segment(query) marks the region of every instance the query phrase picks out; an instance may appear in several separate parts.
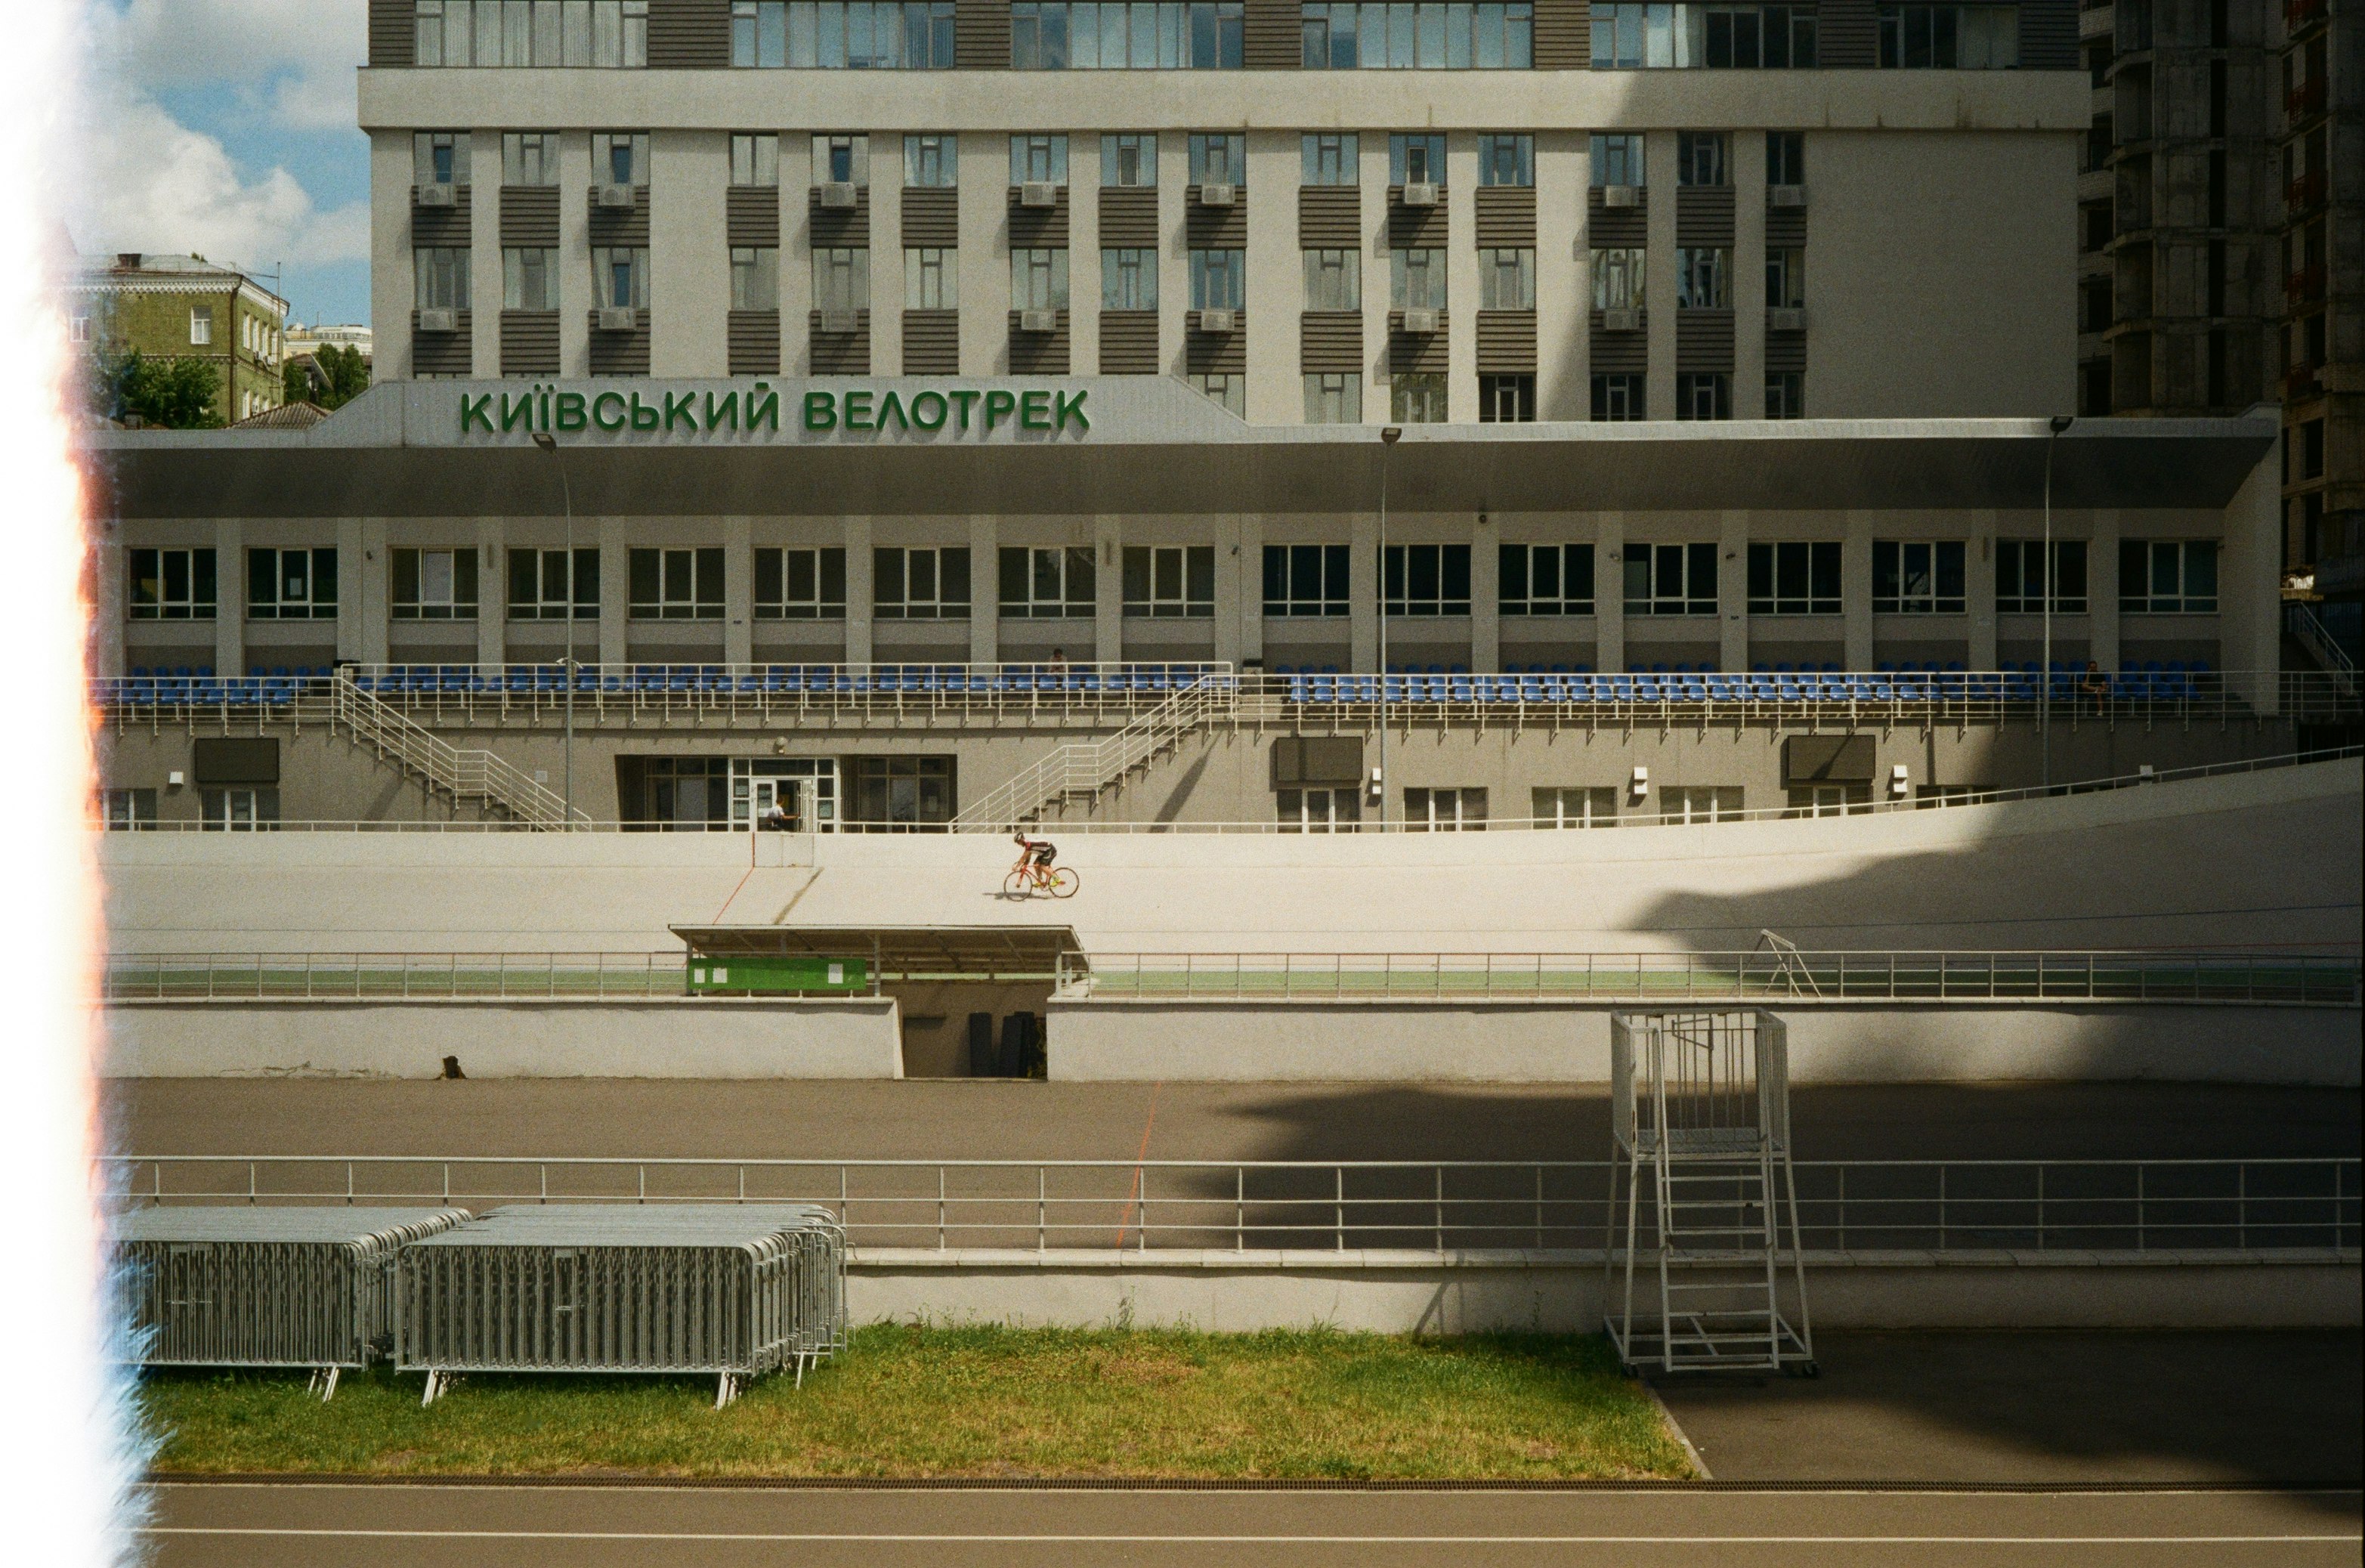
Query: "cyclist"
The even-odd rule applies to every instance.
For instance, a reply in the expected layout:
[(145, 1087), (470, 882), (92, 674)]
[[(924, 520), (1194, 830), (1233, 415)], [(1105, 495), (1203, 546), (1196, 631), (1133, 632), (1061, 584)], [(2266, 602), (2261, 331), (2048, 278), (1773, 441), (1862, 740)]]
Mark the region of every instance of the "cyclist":
[(1021, 848), (1022, 852), (1017, 869), (1029, 871), (1037, 880), (1048, 880), (1057, 854), (1056, 846), (1048, 841), (1032, 841), (1021, 832), (1014, 833), (1014, 840)]

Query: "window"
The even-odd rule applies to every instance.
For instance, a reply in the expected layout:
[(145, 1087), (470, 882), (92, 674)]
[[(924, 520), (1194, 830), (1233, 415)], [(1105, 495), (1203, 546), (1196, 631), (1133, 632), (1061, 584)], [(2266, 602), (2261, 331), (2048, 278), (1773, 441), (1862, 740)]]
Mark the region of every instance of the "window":
[[(730, 253), (732, 310), (771, 311), (779, 308), (778, 267), (778, 249), (770, 247), (734, 247)], [(822, 252), (816, 252), (815, 264), (818, 273)]]
[(1679, 308), (1728, 309), (1731, 304), (1728, 283), (1732, 251), (1724, 247), (1680, 247), (1677, 251), (1677, 304)]
[(467, 131), (414, 132), (414, 185), (454, 186), (470, 184), (469, 165), (472, 137)]
[(958, 252), (951, 248), (908, 248), (904, 252), (905, 308), (911, 309), (947, 309), (958, 308)]
[(1283, 789), (1275, 791), (1279, 832), (1299, 834), (1354, 833), (1360, 828), (1361, 788)]
[(1128, 546), (1123, 550), (1123, 607), (1125, 615), (1158, 619), (1210, 619), (1215, 611), (1215, 554), (1213, 546)]
[(1091, 546), (1042, 548), (1003, 547), (999, 550), (999, 606), (1001, 616), (1016, 619), (1091, 618), (1095, 609), (1095, 563)]
[(1193, 388), (1237, 417), (1245, 419), (1245, 376), (1238, 374), (1194, 372), (1189, 375), (1188, 381)]
[(1015, 309), (1065, 309), (1069, 304), (1068, 252), (1063, 249), (1027, 248), (1011, 251), (1012, 308)]
[(1531, 825), (1539, 829), (1576, 829), (1616, 826), (1618, 796), (1616, 788), (1540, 788), (1532, 790)]
[(756, 549), (753, 611), (757, 620), (843, 620), (846, 611), (846, 556), (844, 548), (765, 548)]
[(1792, 420), (1804, 418), (1803, 373), (1797, 371), (1768, 372), (1765, 380), (1765, 418), (1769, 420)]
[(73, 343), (88, 343), (91, 340), (91, 317), (87, 311), (76, 311), (69, 317), (69, 341)]
[(1591, 7), (1592, 66), (1596, 69), (1686, 68), (1811, 68), (1817, 64), (1817, 12), (1811, 5), (1606, 4), (1597, 0)]
[(1793, 131), (1771, 131), (1766, 134), (1766, 184), (1771, 185), (1803, 185), (1805, 181), (1803, 133)]
[(1429, 133), (1413, 134), (1398, 133), (1390, 136), (1390, 184), (1399, 186), (1417, 183), (1444, 184), (1446, 179), (1445, 140), (1441, 134)]
[(1301, 5), (1302, 67), (1308, 69), (1528, 69), (1532, 60), (1533, 6), (1521, 0), (1511, 3), (1452, 4), (1321, 3)]
[(503, 250), (503, 308), (512, 310), (547, 310), (558, 308), (557, 278), (554, 252), (546, 249), (508, 247)]
[(1532, 422), (1536, 417), (1535, 377), (1531, 373), (1482, 374), (1479, 377), (1479, 418), (1481, 422)]
[(1139, 310), (1157, 308), (1157, 252), (1151, 249), (1120, 248), (1102, 251), (1103, 308), (1112, 310)]
[(836, 812), (837, 761), (833, 757), (731, 757), (729, 827), (740, 833), (757, 829), (775, 809), (787, 818), (786, 831), (837, 832), (839, 824)]
[(1594, 248), (1591, 252), (1591, 274), (1593, 288), (1593, 308), (1599, 310), (1639, 310), (1644, 307), (1645, 251), (1641, 247)]
[(1448, 420), (1447, 379), (1442, 373), (1397, 373), (1391, 377), (1391, 419), (1397, 423), (1442, 423)]
[(337, 553), (333, 547), (301, 549), (250, 548), (248, 552), (249, 582), (247, 614), (251, 620), (335, 619), (338, 601)]
[(1195, 249), (1189, 252), (1190, 308), (1196, 310), (1228, 308), (1238, 310), (1244, 307), (1244, 250), (1234, 249)]
[(1479, 137), (1479, 185), (1490, 187), (1533, 187), (1533, 137), (1526, 134), (1485, 134)]
[(1246, 185), (1245, 137), (1238, 133), (1192, 133), (1188, 140), (1189, 183), (1194, 185), (1220, 184)]
[(633, 548), (628, 554), (629, 614), (635, 620), (664, 621), (720, 620), (723, 613), (725, 551), (719, 547), (699, 548)]
[(874, 549), (874, 614), (878, 619), (899, 620), (968, 619), (970, 610), (970, 551), (964, 547), (883, 548)]
[(2018, 66), (2018, 9), (2017, 6), (1891, 4), (1878, 7), (1878, 65), (1887, 68), (1921, 69), (2009, 69)]
[(1593, 187), (1631, 186), (1639, 188), (1645, 185), (1644, 137), (1637, 133), (1611, 134), (1595, 133), (1590, 140), (1590, 179)]
[(824, 311), (859, 311), (869, 308), (869, 283), (867, 248), (821, 247), (812, 252), (812, 278), (813, 308)]
[(812, 137), (812, 183), (816, 185), (825, 184), (850, 184), (859, 187), (868, 185), (868, 136), (864, 134), (816, 134)]
[(245, 832), (276, 831), (280, 812), (279, 791), (275, 787), (205, 788), (200, 792), (201, 828), (205, 831)]
[(1676, 377), (1677, 419), (1687, 420), (1720, 420), (1731, 419), (1731, 374), (1723, 372), (1679, 372)]
[(1821, 783), (1789, 787), (1787, 790), (1788, 809), (1783, 815), (1792, 818), (1835, 816), (1868, 811), (1870, 804), (1870, 787), (1863, 783)]
[(731, 185), (735, 187), (776, 187), (779, 184), (779, 137), (772, 133), (734, 133), (731, 139)]
[(1354, 133), (1307, 134), (1302, 137), (1302, 184), (1313, 186), (1355, 186), (1359, 182), (1359, 136)]
[(414, 62), (422, 67), (532, 68), (639, 68), (646, 65), (648, 0), (415, 0)]
[(196, 307), (191, 309), (189, 320), (189, 342), (194, 346), (207, 346), (212, 342), (213, 312), (211, 307)]
[(441, 550), (398, 548), (390, 551), (392, 617), (400, 621), (474, 620), (476, 616), (479, 558), (476, 549)]
[(1711, 542), (1684, 544), (1628, 543), (1622, 551), (1624, 572), (1624, 609), (1628, 615), (1679, 616), (1684, 615), (1714, 616), (1717, 612), (1718, 545)]
[(1066, 184), (1067, 179), (1068, 137), (1057, 134), (1026, 134), (1011, 136), (1011, 184), (1017, 185), (1031, 183)]
[(2157, 541), (2122, 540), (2120, 547), (2120, 608), (2123, 613), (2166, 613), (2214, 614), (2218, 609), (2218, 545), (2214, 540)]
[(1963, 542), (1875, 541), (1872, 553), (1872, 607), (1875, 613), (1909, 614), (1961, 614), (1966, 609), (1966, 550)]
[(1471, 547), (1465, 544), (1389, 545), (1383, 553), (1384, 593), (1387, 614), (1405, 617), (1467, 616), (1470, 612)]
[(1703, 823), (1739, 819), (1743, 812), (1743, 792), (1741, 787), (1678, 786), (1661, 790), (1661, 820), (1670, 823)]
[(604, 308), (645, 308), (647, 305), (648, 251), (644, 248), (595, 247), (591, 250), (592, 271), (598, 307)]
[(957, 185), (958, 161), (955, 134), (909, 134), (904, 137), (904, 185), (927, 188), (954, 188)]
[(129, 618), (134, 620), (213, 620), (217, 612), (216, 551), (208, 548), (167, 550), (134, 549), (129, 552)]
[(1390, 255), (1391, 283), (1391, 306), (1397, 309), (1423, 308), (1442, 309), (1446, 307), (1447, 267), (1445, 252), (1441, 249), (1425, 248), (1391, 251)]
[(944, 827), (955, 815), (956, 759), (949, 756), (856, 756), (847, 759), (849, 795), (846, 828), (856, 832), (908, 832)]
[(559, 137), (554, 132), (510, 132), (503, 135), (503, 185), (528, 188), (555, 186), (559, 182)]
[(574, 620), (597, 620), (599, 612), (599, 551), (595, 548), (575, 549), (570, 575), (568, 551), (562, 549), (510, 548), (508, 553), (509, 571), (508, 618), (512, 621), (558, 621)]
[(1480, 308), (1494, 310), (1530, 310), (1535, 308), (1535, 252), (1530, 248), (1513, 249), (1482, 249), (1479, 252), (1481, 288)]
[(644, 760), (645, 815), (633, 820), (660, 832), (723, 831), (728, 823), (729, 761), (719, 756), (651, 756)]
[(1158, 183), (1157, 161), (1158, 139), (1155, 133), (1104, 134), (1102, 138), (1102, 185), (1108, 188), (1154, 188)]
[(1316, 544), (1265, 545), (1263, 549), (1263, 615), (1268, 618), (1339, 618), (1350, 614), (1350, 548), (1345, 545)]
[(1765, 306), (1769, 308), (1801, 308), (1804, 305), (1804, 252), (1800, 247), (1768, 248), (1765, 253)]
[[(2042, 541), (1998, 541), (1996, 561), (1998, 611), (2036, 613), (2044, 610), (2048, 597), (2044, 547)], [(2087, 609), (2087, 543), (2079, 540), (2054, 540), (2050, 599), (2055, 613), (2084, 613)]]
[(1351, 424), (1362, 422), (1362, 380), (1360, 373), (1307, 373), (1304, 375), (1305, 420), (1307, 424)]
[(595, 132), (592, 138), (593, 179), (598, 183), (637, 186), (648, 184), (649, 137), (645, 132)]
[(1747, 554), (1748, 609), (1753, 615), (1834, 615), (1842, 612), (1842, 545), (1836, 542), (1751, 543)]
[(1595, 614), (1594, 547), (1590, 544), (1508, 544), (1498, 547), (1498, 600), (1501, 614), (1519, 616), (1575, 616)]
[(1239, 0), (1163, 0), (1152, 4), (1093, 3), (1090, 0), (1017, 0), (1011, 7), (1011, 66), (1023, 70), (1104, 69), (1240, 69), (1243, 62), (1243, 7)]
[(1483, 831), (1486, 823), (1486, 790), (1483, 788), (1408, 788), (1405, 792), (1405, 832)]
[(469, 309), (470, 252), (465, 248), (423, 248), (414, 251), (416, 301), (418, 308)]
[(1361, 309), (1360, 270), (1360, 252), (1353, 250), (1310, 250), (1303, 252), (1306, 310), (1357, 310)]
[(1729, 187), (1729, 138), (1723, 132), (1678, 132), (1678, 185), (1685, 186), (1709, 187)]
[(1640, 373), (1594, 374), (1591, 377), (1591, 418), (1597, 421), (1634, 421), (1645, 419), (1645, 377)]
[(157, 821), (157, 791), (152, 788), (106, 790), (104, 796), (104, 819), (106, 831), (140, 831), (151, 828)]
[(732, 8), (732, 65), (744, 68), (858, 69), (951, 69), (955, 63), (955, 10), (951, 0), (734, 0)]

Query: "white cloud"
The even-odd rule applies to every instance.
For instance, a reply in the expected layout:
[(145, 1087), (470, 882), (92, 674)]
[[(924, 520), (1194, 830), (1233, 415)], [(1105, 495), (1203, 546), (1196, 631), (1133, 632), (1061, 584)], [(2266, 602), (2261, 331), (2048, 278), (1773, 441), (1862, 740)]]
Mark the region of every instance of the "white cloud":
[(350, 107), (353, 85), (352, 73), (364, 62), (366, 31), (365, 0), (102, 0), (93, 15), (101, 65), (143, 94), (162, 88), (232, 84), (276, 84), (292, 75), (306, 82), (306, 97), (319, 85), (332, 84)]

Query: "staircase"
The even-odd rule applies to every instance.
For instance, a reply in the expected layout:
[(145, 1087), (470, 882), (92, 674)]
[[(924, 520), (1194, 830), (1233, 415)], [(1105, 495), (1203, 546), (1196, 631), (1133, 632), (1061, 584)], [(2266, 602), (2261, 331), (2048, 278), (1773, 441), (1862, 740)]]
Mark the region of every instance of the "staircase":
[(2359, 670), (2353, 661), (2309, 604), (2290, 601), (2284, 605), (2285, 629), (2331, 678), (2342, 697), (2353, 699), (2358, 695)]
[(1775, 1178), (1770, 1147), (1760, 1141), (1754, 1148), (1672, 1154), (1654, 1162), (1653, 1205), (1659, 1241), (1657, 1262), (1658, 1323), (1632, 1327), (1620, 1349), (1629, 1365), (1655, 1365), (1664, 1372), (1725, 1370), (1776, 1371), (1804, 1354), (1803, 1343), (1783, 1316), (1777, 1294), (1780, 1240), (1771, 1193)]
[(455, 805), (473, 804), (530, 827), (552, 831), (589, 823), (588, 815), (577, 810), (570, 825), (563, 798), (488, 750), (455, 748), (390, 705), (362, 690), (341, 670), (327, 685), (325, 698), (306, 698), (304, 708), (323, 701), (331, 727), (343, 727), (359, 743), (397, 762), (434, 794), (449, 798)]
[(956, 813), (956, 829), (1004, 830), (1038, 823), (1076, 807), (1089, 808), (1216, 720), (1234, 712), (1239, 689), (1236, 677), (1226, 673), (1203, 676), (1115, 733), (1099, 740), (1067, 744)]

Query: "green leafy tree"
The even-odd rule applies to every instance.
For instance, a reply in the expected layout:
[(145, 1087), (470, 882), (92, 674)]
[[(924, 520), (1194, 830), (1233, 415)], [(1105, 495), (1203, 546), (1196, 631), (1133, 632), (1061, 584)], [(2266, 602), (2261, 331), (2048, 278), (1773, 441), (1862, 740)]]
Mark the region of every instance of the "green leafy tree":
[(330, 385), (317, 399), (324, 409), (334, 409), (340, 408), (368, 388), (370, 383), (370, 364), (356, 347), (326, 345), (319, 352), (318, 358)]
[(100, 414), (116, 420), (138, 420), (150, 426), (172, 429), (216, 429), (226, 423), (215, 404), (220, 389), (219, 373), (203, 360), (185, 358), (151, 359), (135, 349), (122, 355), (98, 355), (91, 377), (93, 408)]

